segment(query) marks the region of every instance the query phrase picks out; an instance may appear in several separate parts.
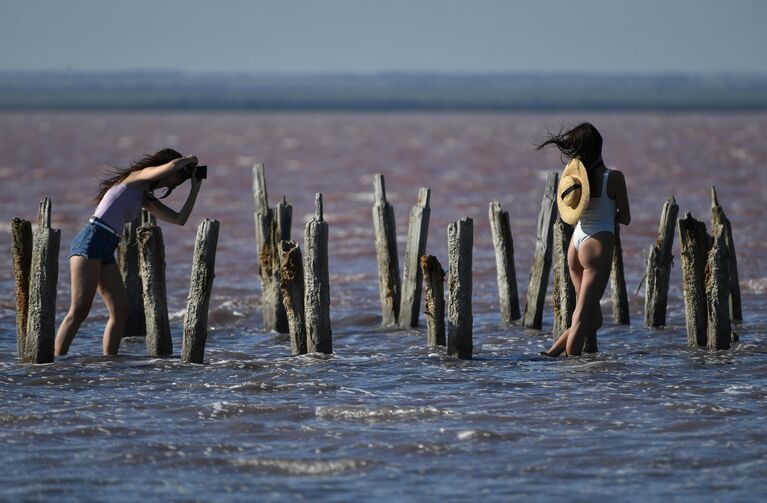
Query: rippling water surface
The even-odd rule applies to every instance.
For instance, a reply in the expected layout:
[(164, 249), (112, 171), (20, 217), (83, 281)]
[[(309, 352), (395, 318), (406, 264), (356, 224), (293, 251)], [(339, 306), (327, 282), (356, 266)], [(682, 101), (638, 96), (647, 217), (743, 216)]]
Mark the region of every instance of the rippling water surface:
[[(123, 166), (136, 156), (167, 146), (198, 155), (211, 171), (187, 227), (164, 227), (168, 261), (168, 302), (177, 356), (196, 225), (205, 216), (222, 221), (205, 365), (182, 365), (174, 358), (146, 358), (142, 339), (126, 338), (117, 360), (99, 357), (106, 311), (98, 298), (69, 355), (49, 365), (22, 365), (16, 360), (14, 287), (8, 244), (0, 250), (0, 442), (3, 447), (0, 499), (218, 500), (487, 499), (688, 499), (755, 500), (767, 496), (766, 356), (767, 220), (763, 218), (767, 115), (643, 115), (257, 114), (38, 113), (0, 116), (0, 237), (10, 243), (9, 221), (17, 215), (34, 221), (40, 197), (53, 199), (53, 226), (62, 230), (57, 322), (68, 308), (69, 278), (65, 249), (94, 207), (95, 178), (109, 165)], [(510, 211), (520, 295), (524, 297), (535, 238), (535, 225), (547, 169), (562, 169), (556, 151), (535, 152), (546, 128), (585, 119), (593, 121), (605, 136), (605, 161), (627, 175), (634, 219), (622, 235), (633, 326), (612, 325), (608, 298), (602, 302), (607, 323), (600, 333), (600, 354), (552, 361), (535, 356), (551, 342), (551, 333), (499, 328), (494, 258), (486, 215), (488, 202), (496, 198)], [(426, 348), (424, 330), (381, 330), (371, 215), (373, 173), (385, 173), (389, 200), (395, 205), (402, 256), (408, 215), (420, 185), (433, 189), (428, 251), (446, 264), (446, 224), (467, 214), (475, 219), (474, 280), (474, 361), (447, 358), (442, 348)], [(679, 266), (672, 272), (667, 329), (642, 329), (643, 293), (634, 294), (643, 273), (643, 251), (653, 243), (663, 200), (674, 194), (682, 211), (709, 221), (709, 189), (714, 183), (733, 226), (744, 301), (745, 324), (736, 328), (741, 341), (729, 351), (711, 352), (686, 346)], [(288, 336), (262, 332), (254, 240), (251, 166), (264, 161), (271, 203), (284, 194), (294, 206), (293, 235), (302, 240), (304, 220), (313, 212), (314, 192), (323, 192), (330, 231), (331, 312), (335, 355), (291, 357)], [(552, 328), (549, 304), (543, 330)], [(170, 204), (180, 206), (183, 191)]]

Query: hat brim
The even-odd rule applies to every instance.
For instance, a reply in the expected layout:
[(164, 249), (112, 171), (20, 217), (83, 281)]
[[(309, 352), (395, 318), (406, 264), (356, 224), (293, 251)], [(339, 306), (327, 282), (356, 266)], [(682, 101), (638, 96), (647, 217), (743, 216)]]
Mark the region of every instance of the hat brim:
[(578, 206), (573, 208), (563, 202), (561, 196), (562, 191), (560, 186), (557, 189), (557, 204), (560, 217), (563, 221), (570, 225), (576, 224), (587, 207), (590, 199), (590, 191), (588, 175), (584, 165), (579, 159), (573, 158), (566, 166), (560, 177), (560, 185), (563, 178), (567, 176), (571, 176), (578, 179), (581, 184), (581, 195)]

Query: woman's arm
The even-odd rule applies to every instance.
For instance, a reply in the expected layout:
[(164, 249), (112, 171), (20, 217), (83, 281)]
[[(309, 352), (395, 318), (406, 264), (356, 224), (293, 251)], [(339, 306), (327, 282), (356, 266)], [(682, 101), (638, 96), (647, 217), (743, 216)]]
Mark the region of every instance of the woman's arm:
[(156, 199), (151, 199), (145, 198), (144, 207), (159, 219), (168, 222), (183, 226), (187, 221), (195, 204), (197, 196), (201, 186), (202, 180), (197, 178), (194, 173), (191, 179), (191, 189), (186, 201), (181, 209), (178, 213)]
[(631, 221), (631, 215), (626, 186), (625, 178), (622, 172), (617, 170), (613, 170), (608, 181), (608, 195), (616, 200), (617, 208), (616, 223), (620, 223), (625, 225), (629, 225)]
[(166, 176), (182, 169), (188, 165), (195, 165), (199, 162), (196, 156), (187, 156), (185, 157), (178, 158), (160, 166), (147, 167), (131, 174), (130, 178), (130, 182), (134, 182), (138, 181), (147, 182), (158, 180)]

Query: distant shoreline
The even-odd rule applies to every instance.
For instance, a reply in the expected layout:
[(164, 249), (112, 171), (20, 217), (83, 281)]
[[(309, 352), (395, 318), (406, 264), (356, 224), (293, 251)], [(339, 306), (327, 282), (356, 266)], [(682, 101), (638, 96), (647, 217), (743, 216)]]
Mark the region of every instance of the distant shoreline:
[(166, 72), (0, 72), (0, 111), (60, 110), (147, 111), (188, 111), (403, 112), (552, 112), (584, 110), (610, 112), (738, 112), (767, 110), (767, 74), (616, 74), (532, 73), (500, 74), (385, 73), (375, 74), (233, 74)]

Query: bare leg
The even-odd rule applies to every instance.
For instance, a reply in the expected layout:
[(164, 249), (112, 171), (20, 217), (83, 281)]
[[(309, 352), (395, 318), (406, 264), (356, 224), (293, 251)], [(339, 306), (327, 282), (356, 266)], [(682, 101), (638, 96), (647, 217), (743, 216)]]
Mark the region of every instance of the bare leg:
[(98, 287), (98, 292), (106, 304), (109, 314), (109, 319), (104, 330), (103, 341), (103, 355), (108, 356), (117, 356), (128, 312), (128, 302), (127, 293), (120, 273), (116, 263), (109, 263), (102, 266)]
[[(583, 273), (583, 268), (578, 258), (578, 252), (575, 248), (573, 239), (571, 239), (567, 252), (568, 256), (568, 266), (571, 279), (573, 283), (576, 294), (576, 300), (579, 295)], [(546, 353), (548, 356), (557, 357), (565, 351), (568, 338), (570, 332), (568, 328), (560, 336), (557, 340)]]
[(70, 346), (82, 323), (87, 318), (96, 292), (102, 265), (101, 261), (89, 259), (82, 256), (71, 256), (70, 261), (71, 289), (71, 302), (69, 310), (58, 330), (55, 342), (55, 356), (66, 355)]

